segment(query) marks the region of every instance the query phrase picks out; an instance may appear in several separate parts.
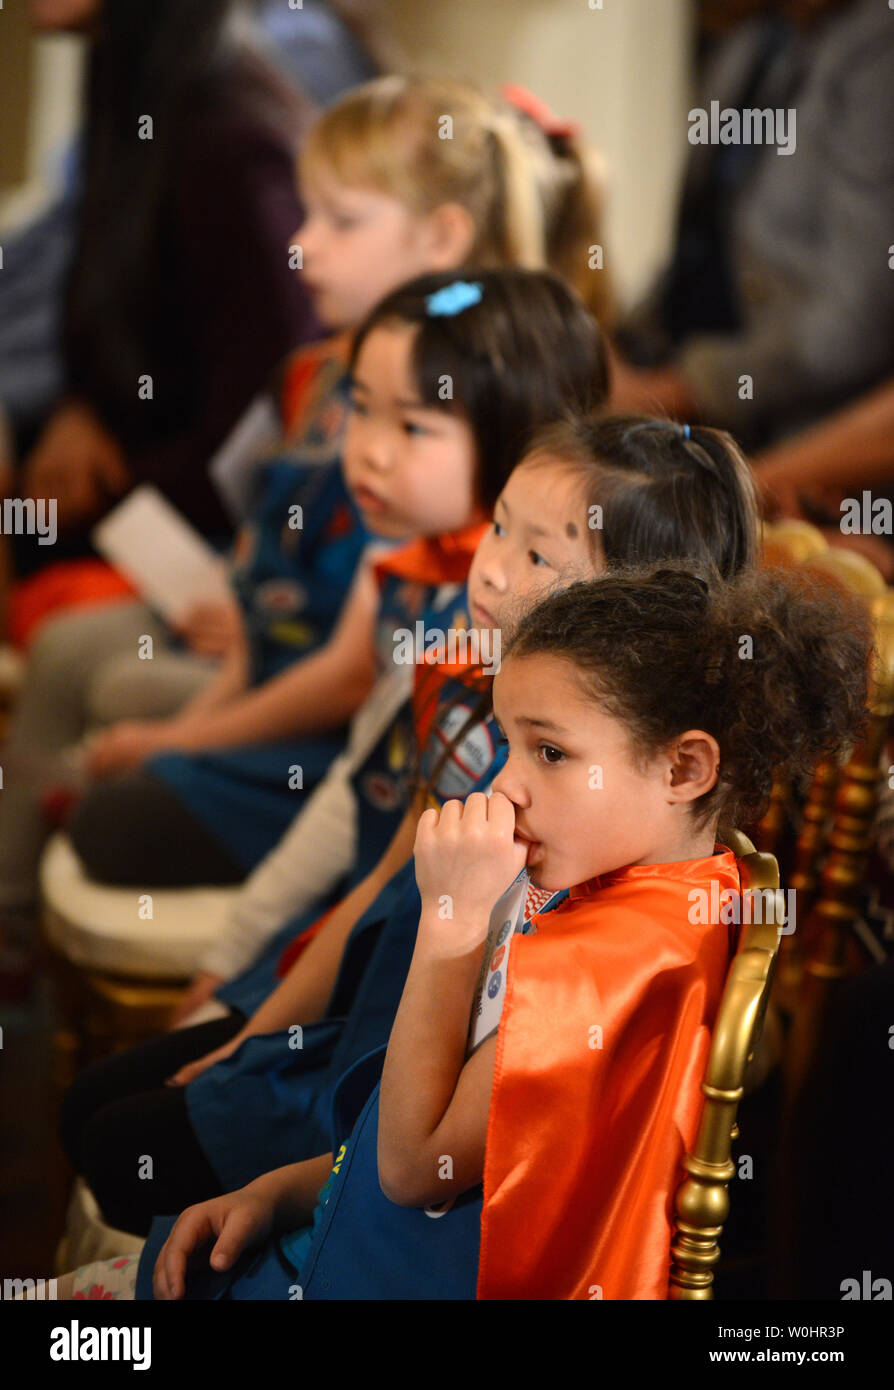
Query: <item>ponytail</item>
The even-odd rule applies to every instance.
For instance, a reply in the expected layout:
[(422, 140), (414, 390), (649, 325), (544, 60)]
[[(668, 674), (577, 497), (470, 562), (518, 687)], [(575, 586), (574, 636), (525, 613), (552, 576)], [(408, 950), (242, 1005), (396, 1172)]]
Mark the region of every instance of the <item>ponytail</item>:
[(679, 560), (729, 579), (756, 561), (759, 547), (759, 519), (752, 472), (730, 434), (703, 426), (682, 427), (668, 420), (629, 416), (570, 416), (540, 431), (532, 440), (525, 463), (562, 461), (580, 473), (587, 517), (598, 516), (601, 524), (589, 534), (607, 565), (653, 564), (662, 560)]
[[(486, 124), (494, 151), (495, 223), (487, 232), (491, 263), (520, 266), (531, 269), (546, 268), (547, 262), (544, 221), (528, 159), (517, 129), (508, 114), (495, 110)], [(482, 258), (483, 247), (476, 245), (469, 257), (470, 264), (486, 264), (489, 258)]]
[(721, 784), (715, 789), (727, 823), (737, 814), (752, 824), (765, 811), (774, 776), (780, 775), (798, 782), (812, 774), (821, 757), (835, 761), (861, 732), (866, 716), (873, 635), (866, 604), (820, 576), (802, 572), (758, 570), (731, 586), (721, 586), (711, 597), (705, 643), (706, 702), (721, 733)]
[(598, 151), (584, 142), (577, 123), (559, 121), (542, 101), (517, 83), (503, 85), (500, 96), (507, 102), (527, 148), (539, 192), (547, 261), (551, 269), (568, 281), (604, 328), (611, 326), (614, 316), (614, 300), (608, 271), (593, 264), (594, 258), (605, 251), (602, 240), (605, 190), (605, 163)]
[(549, 138), (554, 174), (553, 207), (546, 209), (547, 255), (550, 267), (569, 281), (604, 328), (611, 327), (615, 317), (612, 284), (609, 272), (592, 264), (597, 249), (603, 255), (604, 162), (598, 152), (582, 143), (579, 137), (562, 135)]

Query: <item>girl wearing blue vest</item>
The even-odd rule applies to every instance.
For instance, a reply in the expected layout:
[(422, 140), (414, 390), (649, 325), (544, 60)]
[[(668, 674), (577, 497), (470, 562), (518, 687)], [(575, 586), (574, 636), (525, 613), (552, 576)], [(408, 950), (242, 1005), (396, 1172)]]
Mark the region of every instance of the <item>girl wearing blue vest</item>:
[[(77, 1080), (65, 1103), (63, 1131), (71, 1161), (87, 1176), (108, 1220), (124, 1228), (145, 1231), (162, 1190), (173, 1208), (251, 1179), (275, 1158), (311, 1157), (330, 1144), (330, 1106), (334, 1086), (350, 1065), (387, 1040), (412, 952), (419, 905), (408, 854), (422, 804), (415, 802), (387, 852), (327, 919), (317, 939), (304, 946), (316, 912), (290, 921), (264, 945), (258, 963), (218, 992), (232, 1007), (227, 1019), (182, 1030), (89, 1069)], [(709, 430), (693, 430), (690, 442), (668, 421), (582, 419), (542, 429), (498, 498), (494, 522), (478, 545), (466, 594), (433, 622), (444, 631), (467, 625), (499, 633), (517, 609), (560, 581), (638, 557), (687, 555), (730, 576), (751, 562), (756, 550), (756, 516), (749, 471), (730, 439)], [(489, 678), (478, 670), (419, 665), (412, 712), (423, 780), (435, 804), (488, 787), (504, 756), (490, 721)], [(398, 717), (356, 775), (362, 865), (367, 835), (374, 846), (384, 841), (362, 787), (371, 775), (383, 776), (381, 749), (412, 746), (412, 734)], [(168, 1153), (167, 1177), (155, 1182), (147, 1202), (146, 1185), (126, 1179), (131, 1168), (122, 1156), (136, 1145), (144, 1152)], [(305, 948), (279, 983), (276, 970), (282, 950), (294, 941)], [(160, 1085), (178, 1069), (185, 1092)], [(532, 891), (521, 914), (538, 911), (542, 900)], [(403, 753), (404, 776), (416, 761)]]
[[(343, 745), (345, 726), (370, 689), (374, 672), (368, 648), (351, 622), (365, 602), (364, 623), (371, 621), (374, 588), (360, 579), (340, 622), (335, 618), (356, 564), (362, 534), (336, 464), (319, 474), (308, 450), (297, 477), (288, 458), (266, 471), (266, 498), (241, 546), (254, 570), (244, 630), (210, 689), (172, 720), (123, 724), (99, 736), (88, 754), (88, 769), (97, 780), (73, 818), (70, 834), (92, 878), (113, 884), (170, 886), (239, 881), (273, 848), (296, 814), (296, 792), (307, 794)], [(593, 199), (583, 161), (574, 177), (543, 135), (542, 149), (520, 134), (519, 118), (461, 83), (425, 78), (385, 77), (364, 85), (337, 101), (315, 125), (302, 152), (301, 174), (309, 215), (290, 250), (324, 323), (352, 333), (377, 300), (414, 275), (462, 266), (549, 264), (557, 237), (548, 213), (555, 201), (550, 184), (560, 184), (567, 222)], [(348, 386), (341, 342), (315, 377), (312, 403), (314, 423), (329, 456), (340, 446)], [(292, 369), (298, 380), (319, 362), (304, 354)], [(453, 138), (438, 138), (438, 122), (448, 112)], [(374, 507), (363, 516), (369, 530), (379, 533)], [(583, 244), (571, 259), (587, 264)]]

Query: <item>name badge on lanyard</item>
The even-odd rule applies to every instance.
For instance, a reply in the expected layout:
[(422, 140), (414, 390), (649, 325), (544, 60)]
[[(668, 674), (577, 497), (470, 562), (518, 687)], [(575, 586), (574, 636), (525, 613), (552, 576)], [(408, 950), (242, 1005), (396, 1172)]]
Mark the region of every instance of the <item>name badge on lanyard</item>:
[[(517, 878), (497, 902), (491, 913), (481, 969), (474, 997), (467, 1050), (467, 1058), (498, 1029), (505, 996), (508, 957), (515, 933), (531, 934), (537, 929), (525, 919), (525, 910), (530, 882), (526, 869), (522, 869)], [(456, 1198), (449, 1198), (444, 1203), (432, 1204), (424, 1208), (425, 1215), (433, 1219), (445, 1216), (454, 1204)], [(544, 911), (557, 900), (565, 896), (563, 891), (550, 896), (537, 910)]]
[[(467, 1056), (471, 1054), (498, 1029), (505, 997), (509, 955), (515, 933), (530, 934), (536, 931), (536, 927), (525, 919), (525, 907), (530, 880), (524, 868), (510, 887), (498, 901), (491, 913), (482, 964), (473, 1002)], [(537, 911), (544, 912), (561, 894), (553, 894)]]

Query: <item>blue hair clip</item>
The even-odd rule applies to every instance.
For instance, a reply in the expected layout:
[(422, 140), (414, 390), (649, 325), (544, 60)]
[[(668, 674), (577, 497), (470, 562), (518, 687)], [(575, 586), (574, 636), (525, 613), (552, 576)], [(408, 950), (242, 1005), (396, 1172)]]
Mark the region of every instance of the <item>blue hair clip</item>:
[(483, 286), (478, 282), (468, 282), (457, 280), (426, 297), (426, 308), (428, 316), (455, 316), (467, 308), (481, 301), (483, 294)]
[(686, 440), (690, 440), (690, 425), (687, 423), (682, 427), (683, 431), (683, 435)]

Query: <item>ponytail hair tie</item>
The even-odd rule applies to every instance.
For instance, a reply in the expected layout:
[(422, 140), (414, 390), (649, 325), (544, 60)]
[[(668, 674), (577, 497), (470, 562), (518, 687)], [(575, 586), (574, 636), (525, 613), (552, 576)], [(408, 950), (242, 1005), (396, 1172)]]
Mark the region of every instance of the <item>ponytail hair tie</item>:
[(579, 123), (558, 118), (544, 101), (520, 84), (514, 83), (505, 83), (499, 89), (501, 97), (535, 122), (547, 137), (570, 139), (577, 138), (581, 133), (581, 127)]
[(682, 430), (684, 439), (689, 440), (690, 438), (690, 426), (688, 423), (682, 426)]

